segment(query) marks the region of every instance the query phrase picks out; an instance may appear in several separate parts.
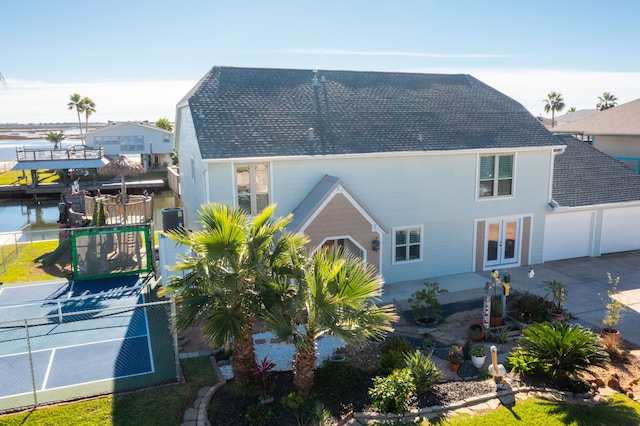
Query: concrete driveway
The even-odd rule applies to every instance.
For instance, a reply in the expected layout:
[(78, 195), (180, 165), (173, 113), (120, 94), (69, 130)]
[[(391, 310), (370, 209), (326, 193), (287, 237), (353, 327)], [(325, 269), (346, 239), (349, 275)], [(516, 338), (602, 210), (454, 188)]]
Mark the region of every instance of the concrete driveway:
[[(605, 304), (602, 299), (607, 297), (608, 284), (607, 271), (614, 277), (620, 277), (619, 289), (621, 301), (629, 308), (625, 313), (622, 321), (618, 327), (623, 338), (640, 347), (640, 250), (593, 257), (565, 260), (511, 269), (511, 281), (512, 289), (519, 292), (528, 291), (543, 296), (547, 293), (543, 281), (557, 280), (566, 286), (568, 295), (565, 301), (565, 309), (577, 317), (583, 325), (599, 329), (603, 326), (602, 321), (605, 314)], [(479, 273), (470, 273), (432, 278), (427, 280), (390, 284), (385, 285), (382, 301), (386, 303), (394, 302), (399, 309), (408, 309), (408, 299), (413, 292), (422, 288), (423, 281), (438, 282), (441, 288), (449, 289), (449, 293), (438, 297), (443, 304), (461, 301), (483, 298), (485, 282), (491, 281), (489, 270)], [(532, 279), (528, 278), (528, 271), (532, 267), (536, 273)]]

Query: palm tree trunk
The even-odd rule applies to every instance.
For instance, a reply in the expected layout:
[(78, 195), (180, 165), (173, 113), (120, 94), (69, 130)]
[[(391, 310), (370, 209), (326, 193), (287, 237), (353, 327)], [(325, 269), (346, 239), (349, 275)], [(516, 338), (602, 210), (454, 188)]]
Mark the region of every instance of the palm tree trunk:
[(82, 126), (80, 112), (78, 109), (77, 112), (79, 124), (80, 135), (82, 135)]
[(307, 335), (306, 340), (306, 344), (298, 346), (293, 361), (294, 385), (296, 388), (302, 395), (307, 396), (310, 392), (313, 385), (315, 374), (315, 366), (317, 358), (316, 351), (316, 344), (315, 339), (310, 339)]
[(250, 325), (246, 327), (247, 331), (243, 332), (244, 333), (233, 341), (233, 354), (232, 367), (235, 379), (237, 380), (237, 383), (243, 386), (251, 385), (255, 382), (254, 377), (254, 369), (256, 364), (254, 347), (253, 342), (252, 328)]

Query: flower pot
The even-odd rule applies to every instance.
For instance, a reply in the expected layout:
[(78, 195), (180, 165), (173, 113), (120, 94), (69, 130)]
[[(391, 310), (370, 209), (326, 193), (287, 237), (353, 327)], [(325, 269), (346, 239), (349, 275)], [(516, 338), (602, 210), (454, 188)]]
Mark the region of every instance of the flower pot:
[(470, 339), (474, 341), (479, 342), (484, 341), (485, 337), (485, 330), (481, 323), (471, 323), (468, 328), (468, 334)]
[(450, 362), (450, 367), (451, 371), (456, 372), (459, 370), (460, 366), (460, 364), (455, 364)]
[(548, 311), (550, 318), (551, 316), (552, 321), (559, 322), (563, 322), (565, 319), (564, 312), (560, 310), (556, 309), (553, 309)]
[(477, 368), (481, 368), (485, 362), (486, 356), (481, 356), (479, 357), (471, 355), (471, 361), (473, 365)]
[(612, 328), (611, 328), (606, 327), (601, 329), (601, 333), (600, 334), (603, 339), (611, 339), (610, 341), (617, 343), (619, 343), (621, 339), (619, 330)]

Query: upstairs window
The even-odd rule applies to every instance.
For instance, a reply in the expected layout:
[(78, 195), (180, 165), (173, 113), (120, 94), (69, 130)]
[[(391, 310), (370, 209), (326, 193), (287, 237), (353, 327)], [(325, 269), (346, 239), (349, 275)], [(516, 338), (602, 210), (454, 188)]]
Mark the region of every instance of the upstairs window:
[(481, 198), (507, 196), (513, 195), (513, 166), (514, 154), (506, 154), (504, 155), (486, 155), (480, 156), (479, 178), (478, 197)]
[(246, 165), (240, 165), (236, 166), (236, 179), (237, 201), (237, 205), (252, 215), (256, 215), (269, 205), (269, 170), (267, 164), (250, 164)]

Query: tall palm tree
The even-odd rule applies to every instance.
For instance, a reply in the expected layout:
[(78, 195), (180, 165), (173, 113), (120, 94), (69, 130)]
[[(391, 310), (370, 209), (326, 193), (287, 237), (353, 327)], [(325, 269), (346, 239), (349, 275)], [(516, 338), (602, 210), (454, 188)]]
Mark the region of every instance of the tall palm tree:
[(597, 104), (597, 109), (601, 111), (614, 107), (617, 105), (617, 97), (614, 95), (608, 92), (604, 92), (603, 95), (598, 97), (599, 101)]
[(220, 204), (207, 204), (198, 213), (203, 230), (192, 232), (180, 228), (166, 232), (170, 238), (190, 248), (191, 253), (176, 265), (174, 269), (187, 272), (182, 278), (174, 277), (167, 287), (167, 292), (175, 292), (179, 305), (176, 320), (179, 331), (197, 323), (201, 324), (204, 336), (215, 346), (224, 345), (233, 347), (232, 369), (238, 383), (245, 385), (253, 382), (254, 368), (256, 364), (252, 332), (254, 320), (264, 306), (262, 296), (267, 288), (267, 281), (275, 281), (274, 276), (285, 271), (294, 269), (287, 267), (289, 256), (297, 257), (301, 248), (306, 242), (305, 237), (282, 232), (292, 216), (281, 219), (271, 219), (276, 206), (269, 206), (252, 220), (244, 210)]
[(552, 90), (547, 96), (547, 99), (542, 100), (545, 103), (544, 108), (545, 113), (551, 111), (552, 115), (552, 127), (554, 127), (555, 121), (555, 111), (560, 112), (564, 109), (565, 105), (562, 95)]
[(54, 144), (54, 149), (58, 149), (60, 144), (66, 137), (63, 132), (57, 132), (51, 131), (46, 134), (46, 139), (50, 142)]
[(96, 105), (94, 101), (88, 97), (83, 97), (81, 101), (82, 107), (83, 112), (84, 110), (85, 116), (85, 133), (88, 133), (88, 120), (89, 116), (96, 112)]
[(392, 330), (391, 323), (398, 319), (392, 305), (378, 306), (374, 302), (380, 296), (383, 281), (380, 275), (370, 266), (365, 266), (361, 259), (340, 250), (320, 249), (305, 266), (302, 274), (289, 298), (284, 300), (287, 308), (278, 307), (269, 311), (265, 321), (281, 340), (286, 341), (292, 338), (296, 348), (293, 365), (294, 377), (294, 384), (301, 393), (308, 394), (313, 385), (317, 358), (316, 343), (321, 336), (329, 332), (342, 339), (348, 344), (356, 344), (369, 339), (379, 339)]
[(80, 113), (84, 112), (83, 99), (80, 94), (74, 93), (70, 96), (70, 100), (67, 105), (69, 110), (76, 110), (78, 118), (80, 130), (80, 134), (82, 134), (82, 127)]

